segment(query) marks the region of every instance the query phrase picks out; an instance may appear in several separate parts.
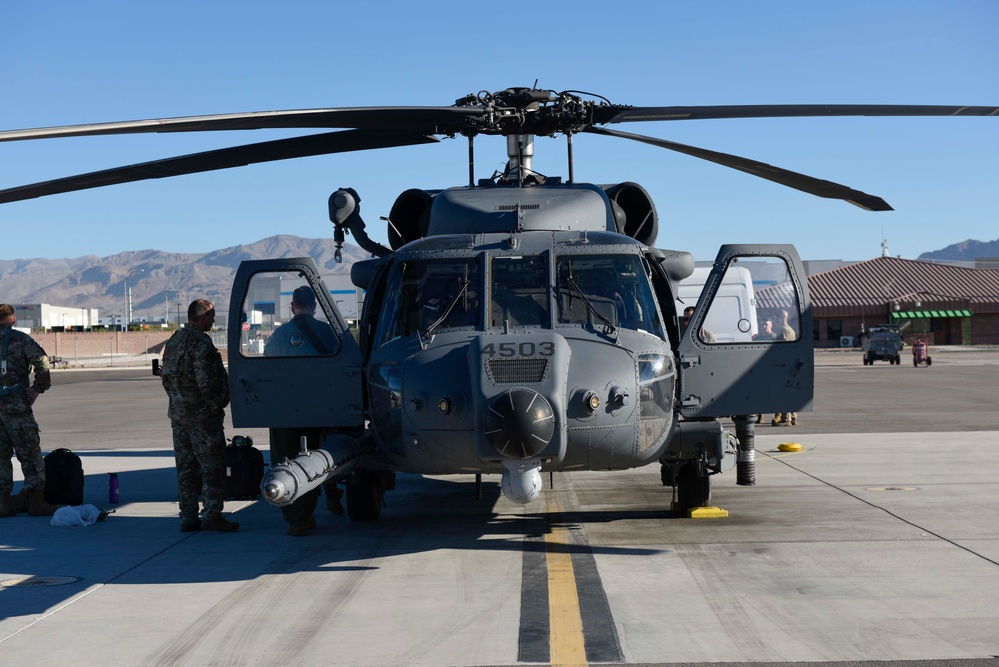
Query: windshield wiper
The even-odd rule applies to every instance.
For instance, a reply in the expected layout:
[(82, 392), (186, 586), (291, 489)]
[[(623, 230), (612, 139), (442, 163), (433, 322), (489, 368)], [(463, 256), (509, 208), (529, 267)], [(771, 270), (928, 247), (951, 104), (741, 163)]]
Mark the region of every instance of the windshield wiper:
[(608, 318), (601, 314), (591, 302), (586, 294), (582, 291), (571, 274), (565, 278), (565, 283), (571, 291), (576, 293), (581, 299), (587, 308), (588, 311), (600, 320), (606, 325), (606, 334), (614, 334), (616, 331), (616, 327)]
[(421, 341), (429, 339), (433, 331), (446, 320), (457, 303), (465, 294), (471, 282), (467, 277), (458, 276), (460, 287), (459, 291), (452, 299), (444, 310), (443, 314), (435, 321), (428, 326), (426, 330), (420, 334)]

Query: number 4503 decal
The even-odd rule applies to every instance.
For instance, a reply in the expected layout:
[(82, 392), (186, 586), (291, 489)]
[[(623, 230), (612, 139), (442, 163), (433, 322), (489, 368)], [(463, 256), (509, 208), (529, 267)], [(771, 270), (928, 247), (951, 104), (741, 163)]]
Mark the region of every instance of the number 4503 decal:
[(509, 342), (496, 344), (492, 343), (487, 344), (481, 348), (480, 354), (492, 357), (496, 356), (501, 357), (531, 357), (539, 355), (544, 356), (552, 356), (555, 350), (555, 346), (553, 342), (547, 341), (537, 343), (529, 341), (517, 342), (519, 343)]

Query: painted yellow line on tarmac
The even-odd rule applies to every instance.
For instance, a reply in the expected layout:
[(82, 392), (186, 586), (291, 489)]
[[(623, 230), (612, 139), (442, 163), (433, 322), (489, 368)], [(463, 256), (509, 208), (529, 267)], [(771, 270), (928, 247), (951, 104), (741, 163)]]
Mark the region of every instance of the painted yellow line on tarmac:
[(574, 667), (587, 665), (582, 623), (574, 572), (569, 549), (568, 531), (562, 526), (553, 525), (552, 519), (560, 523), (563, 509), (556, 493), (549, 491), (546, 495), (546, 510), (549, 515), (549, 530), (545, 537), (548, 577), (550, 629), (550, 664), (554, 667)]

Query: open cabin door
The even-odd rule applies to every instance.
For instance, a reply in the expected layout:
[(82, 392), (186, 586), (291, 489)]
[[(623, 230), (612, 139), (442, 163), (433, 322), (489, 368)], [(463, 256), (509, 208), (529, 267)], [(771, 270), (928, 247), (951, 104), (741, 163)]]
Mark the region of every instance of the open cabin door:
[(681, 414), (688, 418), (716, 417), (781, 412), (810, 411), (813, 396), (814, 372), (811, 311), (803, 267), (793, 245), (722, 245), (692, 316), (685, 327), (681, 316), (682, 333), (679, 348)]
[(238, 427), (346, 427), (363, 426), (362, 401), (361, 351), (321, 279), (314, 261), (310, 257), (242, 262), (237, 272), (230, 302), (228, 346), (232, 422)]

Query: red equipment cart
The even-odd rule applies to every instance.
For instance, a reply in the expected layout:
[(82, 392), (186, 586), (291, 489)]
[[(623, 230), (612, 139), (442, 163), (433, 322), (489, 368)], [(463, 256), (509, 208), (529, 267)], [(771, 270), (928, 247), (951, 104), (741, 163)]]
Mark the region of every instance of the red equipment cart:
[(925, 340), (920, 339), (914, 344), (912, 349), (913, 355), (913, 364), (916, 368), (922, 365), (929, 366), (932, 364), (932, 360), (928, 352), (928, 346)]

